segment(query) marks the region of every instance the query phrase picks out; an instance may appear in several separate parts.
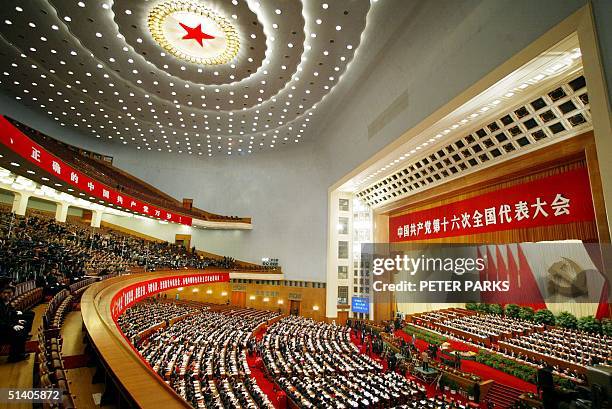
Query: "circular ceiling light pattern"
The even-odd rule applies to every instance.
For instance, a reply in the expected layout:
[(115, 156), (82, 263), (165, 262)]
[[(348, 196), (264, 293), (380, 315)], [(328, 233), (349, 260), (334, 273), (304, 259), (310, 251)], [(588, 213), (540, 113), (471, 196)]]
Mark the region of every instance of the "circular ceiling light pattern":
[(195, 64), (208, 65), (218, 65), (225, 64), (231, 61), (237, 56), (240, 46), (239, 36), (235, 28), (227, 19), (211, 10), (197, 3), (186, 1), (167, 1), (152, 8), (148, 16), (148, 28), (155, 41), (165, 50), (176, 57)]

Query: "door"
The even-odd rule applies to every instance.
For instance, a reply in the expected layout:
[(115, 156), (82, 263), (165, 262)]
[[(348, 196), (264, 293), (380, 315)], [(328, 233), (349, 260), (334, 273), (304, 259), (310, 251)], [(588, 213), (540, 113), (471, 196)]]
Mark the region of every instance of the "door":
[(290, 300), (290, 312), (289, 310), (290, 315), (294, 315), (296, 316), (300, 315), (301, 311), (301, 301), (294, 300)]
[(239, 307), (244, 308), (246, 307), (246, 292), (236, 291), (232, 291), (231, 296), (231, 304)]
[(184, 246), (186, 250), (191, 250), (190, 244), (191, 240), (191, 235), (176, 234), (175, 237), (175, 244), (178, 244)]

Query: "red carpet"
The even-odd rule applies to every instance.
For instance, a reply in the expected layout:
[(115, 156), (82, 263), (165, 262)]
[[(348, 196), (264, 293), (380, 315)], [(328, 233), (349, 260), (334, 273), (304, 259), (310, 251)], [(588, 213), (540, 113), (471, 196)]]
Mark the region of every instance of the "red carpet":
[[(490, 379), (496, 382), (529, 392), (536, 392), (537, 389), (535, 385), (496, 369), (474, 361), (463, 359), (461, 369), (466, 372), (472, 373), (480, 377), (484, 380)], [(477, 352), (478, 348), (453, 340), (448, 341), (453, 349), (461, 351), (467, 351), (471, 350)], [(411, 342), (411, 336), (402, 330), (397, 330), (395, 335), (405, 339), (407, 342)], [(416, 339), (416, 347), (421, 351), (429, 345), (424, 341)]]
[[(351, 330), (350, 338), (352, 343), (358, 347), (361, 354), (365, 354), (366, 348), (365, 350), (365, 345), (361, 343), (360, 331), (355, 331)], [(386, 359), (382, 359), (379, 354), (373, 353), (375, 352), (371, 352), (368, 356), (378, 363), (383, 366), (383, 372), (386, 372), (388, 369), (388, 365)]]
[(265, 333), (268, 327), (266, 325), (262, 325), (254, 331), (253, 336), (257, 341), (260, 341)]
[[(480, 376), (484, 380), (490, 379), (496, 382), (529, 392), (536, 392), (536, 386), (532, 384), (498, 370), (474, 361), (468, 360), (462, 360), (461, 370)], [(251, 376), (270, 400), (275, 407), (280, 408), (276, 398), (276, 385), (268, 379), (263, 371), (256, 366), (257, 356), (247, 357), (247, 362), (251, 371)], [(462, 351), (477, 350), (477, 348), (459, 342), (450, 340), (449, 342), (453, 349)], [(359, 348), (362, 353), (365, 353), (365, 345), (361, 343), (359, 333), (351, 332), (351, 341)], [(383, 365), (383, 371), (388, 371), (387, 362), (378, 355), (370, 352), (370, 357)], [(457, 394), (444, 393), (447, 398), (465, 404), (469, 402)], [(411, 336), (400, 329), (394, 334), (411, 343)], [(428, 397), (440, 394), (433, 386), (425, 385)], [(422, 340), (417, 339), (415, 345), (421, 351), (428, 347), (428, 343)], [(263, 327), (254, 334), (256, 339), (261, 339), (267, 328)], [(480, 404), (482, 408), (485, 408), (484, 404)], [(416, 380), (418, 383), (423, 384), (421, 381)], [(410, 380), (415, 378), (409, 376)]]
[[(255, 379), (255, 380), (261, 389), (268, 397), (273, 405), (277, 408), (279, 407), (276, 397), (275, 384), (268, 379), (263, 371), (257, 367), (255, 362), (258, 357), (254, 355), (249, 357), (247, 354), (247, 362), (249, 367), (251, 371), (251, 378)], [(264, 329), (260, 335), (262, 335), (265, 331)]]
[(481, 377), (484, 380), (491, 379), (499, 383), (529, 392), (535, 393), (537, 390), (536, 385), (530, 383), (501, 371), (471, 360), (462, 360), (461, 369), (466, 372), (469, 372)]
[[(404, 339), (406, 342), (410, 343), (412, 342), (412, 338), (409, 334), (402, 330), (398, 330), (393, 334), (396, 336)], [(415, 345), (418, 350), (421, 351), (425, 350), (428, 346), (429, 344), (426, 342), (422, 340), (417, 338), (415, 342)]]

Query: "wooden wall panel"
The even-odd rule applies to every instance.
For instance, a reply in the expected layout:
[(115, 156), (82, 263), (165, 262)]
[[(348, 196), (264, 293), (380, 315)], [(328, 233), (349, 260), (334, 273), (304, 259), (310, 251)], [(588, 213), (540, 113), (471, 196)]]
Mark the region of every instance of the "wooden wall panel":
[[(290, 309), (290, 294), (300, 294), (300, 315), (318, 320), (326, 320), (325, 316), (326, 288), (297, 287), (280, 285), (246, 283), (246, 291), (232, 291), (231, 283), (217, 283), (197, 286), (186, 287), (181, 291), (174, 289), (166, 292), (168, 298), (175, 298), (178, 293), (180, 299), (219, 304), (233, 303), (238, 300), (234, 294), (239, 293), (243, 294), (245, 307), (266, 310), (280, 311), (281, 313), (289, 315)], [(277, 297), (270, 296), (266, 302), (262, 294), (268, 292), (278, 293)], [(206, 291), (210, 290), (210, 294)]]

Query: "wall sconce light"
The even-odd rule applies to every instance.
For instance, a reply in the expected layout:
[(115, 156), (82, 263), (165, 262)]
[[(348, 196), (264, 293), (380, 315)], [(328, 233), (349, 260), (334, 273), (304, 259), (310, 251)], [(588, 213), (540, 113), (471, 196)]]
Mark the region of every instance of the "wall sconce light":
[(252, 295), (248, 298), (251, 300), (255, 300), (256, 298), (256, 296)]
[(198, 288), (194, 288), (193, 287), (192, 292), (195, 293), (199, 292), (199, 289)]
[(264, 297), (263, 300), (265, 302), (269, 302), (269, 298), (268, 297)]
[(281, 305), (285, 302), (281, 299), (280, 299), (276, 302), (280, 305)]
[(313, 309), (314, 311), (318, 311), (319, 310), (319, 306), (315, 305), (314, 304)]
[(210, 289), (209, 288), (206, 292), (206, 294), (210, 295), (211, 293), (212, 295), (212, 290)]
[(181, 292), (179, 291), (183, 291), (184, 288), (182, 287), (178, 287), (177, 290), (177, 291)]
[(224, 290), (221, 294), (221, 296), (227, 296), (228, 293), (225, 291)]

